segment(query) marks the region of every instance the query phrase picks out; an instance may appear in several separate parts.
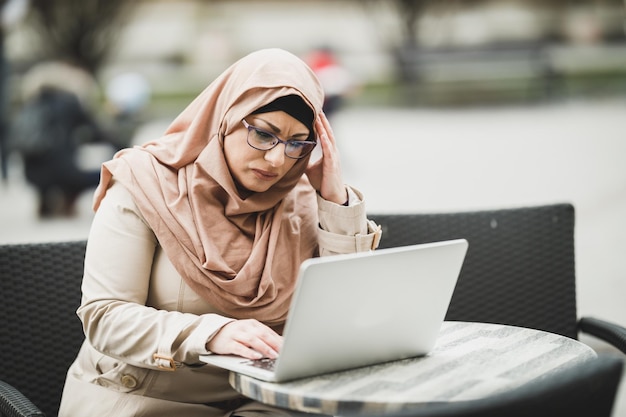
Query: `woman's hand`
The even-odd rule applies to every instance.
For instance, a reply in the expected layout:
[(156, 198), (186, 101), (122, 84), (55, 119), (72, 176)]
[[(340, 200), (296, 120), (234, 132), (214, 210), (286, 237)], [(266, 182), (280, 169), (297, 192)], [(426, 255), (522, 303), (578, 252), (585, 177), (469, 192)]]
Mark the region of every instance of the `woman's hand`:
[(217, 354), (234, 354), (248, 359), (273, 358), (277, 357), (282, 345), (282, 337), (267, 326), (254, 319), (232, 321), (223, 326), (207, 343), (207, 350)]
[(324, 113), (320, 113), (315, 122), (315, 127), (318, 133), (322, 151), (322, 157), (314, 162), (311, 162), (307, 168), (306, 173), (312, 185), (324, 199), (339, 204), (344, 204), (348, 199), (347, 191), (343, 182), (339, 154), (334, 135), (330, 126), (329, 122)]

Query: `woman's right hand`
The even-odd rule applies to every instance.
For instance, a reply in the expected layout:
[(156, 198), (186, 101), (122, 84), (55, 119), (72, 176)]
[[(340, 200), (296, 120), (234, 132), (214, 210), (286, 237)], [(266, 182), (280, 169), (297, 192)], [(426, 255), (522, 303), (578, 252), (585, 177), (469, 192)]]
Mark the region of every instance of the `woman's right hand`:
[(248, 359), (273, 358), (277, 357), (283, 342), (283, 338), (269, 327), (258, 321), (253, 319), (245, 319), (232, 321), (225, 325), (208, 341), (206, 346), (208, 351), (218, 354), (234, 354)]

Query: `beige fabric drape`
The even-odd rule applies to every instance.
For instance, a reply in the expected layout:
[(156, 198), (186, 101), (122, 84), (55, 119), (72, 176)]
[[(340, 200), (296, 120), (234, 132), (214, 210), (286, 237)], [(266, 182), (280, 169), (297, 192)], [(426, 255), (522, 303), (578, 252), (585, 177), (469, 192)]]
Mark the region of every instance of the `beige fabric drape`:
[(268, 49), (255, 52), (236, 62), (202, 92), (173, 122), (162, 137), (139, 147), (120, 151), (111, 161), (103, 164), (101, 182), (94, 197), (94, 209), (98, 207), (113, 179), (123, 184), (131, 193), (138, 207), (176, 268), (191, 288), (213, 305), (235, 318), (253, 317), (270, 324), (282, 322), (286, 317), (295, 277), (302, 260), (315, 255), (317, 248), (317, 209), (315, 192), (303, 174), (309, 158), (300, 159), (283, 179), (265, 193), (254, 193), (246, 198), (240, 197), (226, 164), (223, 152), (223, 139), (241, 124), (241, 120), (256, 109), (282, 96), (293, 94), (301, 96), (313, 109), (315, 116), (322, 110), (323, 94), (319, 81), (307, 65), (296, 56), (279, 49)]

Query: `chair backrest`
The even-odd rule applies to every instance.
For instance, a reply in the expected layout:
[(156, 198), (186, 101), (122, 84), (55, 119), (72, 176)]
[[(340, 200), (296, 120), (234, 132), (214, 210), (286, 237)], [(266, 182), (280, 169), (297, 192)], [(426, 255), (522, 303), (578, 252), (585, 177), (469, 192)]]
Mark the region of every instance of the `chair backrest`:
[(622, 376), (623, 362), (622, 356), (604, 355), (599, 357), (553, 373), (515, 389), (501, 394), (478, 400), (443, 403), (435, 403), (415, 409), (407, 409), (387, 414), (374, 414), (378, 417), (386, 416), (391, 417), (550, 417), (560, 416), (611, 417), (617, 391)]
[(448, 320), (473, 321), (515, 325), (543, 330), (574, 338), (578, 336), (577, 323), (574, 242), (574, 207), (568, 203), (541, 206), (451, 213), (412, 214), (372, 214), (368, 216), (382, 226), (383, 234), (380, 247), (389, 247), (460, 238), (466, 238), (469, 243), (468, 252), (446, 318)]
[(57, 415), (67, 369), (73, 361), (84, 338), (80, 321), (75, 314), (80, 302), (86, 241), (0, 245), (0, 316), (3, 322), (0, 334), (0, 379), (12, 385), (24, 394), (48, 416)]

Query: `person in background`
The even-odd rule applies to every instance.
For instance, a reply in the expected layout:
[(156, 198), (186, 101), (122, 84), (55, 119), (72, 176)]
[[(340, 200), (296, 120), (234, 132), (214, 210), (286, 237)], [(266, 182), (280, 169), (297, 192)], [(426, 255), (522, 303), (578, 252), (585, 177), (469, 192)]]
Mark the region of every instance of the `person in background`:
[[(93, 77), (84, 70), (65, 62), (47, 61), (36, 64), (25, 73), (21, 81), (21, 105), (12, 121), (9, 149), (21, 157), (27, 182), (36, 189), (38, 198), (38, 214), (41, 219), (62, 216), (76, 215), (76, 203), (79, 196), (88, 189), (95, 189), (99, 181), (99, 165), (117, 150), (112, 144), (110, 133), (101, 127), (96, 117), (95, 105), (98, 101), (98, 87)], [(96, 143), (104, 149), (95, 157), (84, 151)], [(89, 164), (89, 159), (96, 159), (98, 164)]]
[[(301, 261), (312, 257), (376, 249), (381, 229), (367, 218), (362, 193), (344, 183), (334, 134), (323, 112), (323, 90), (315, 74), (299, 57), (280, 49), (265, 49), (246, 55), (223, 72), (173, 121), (162, 137), (120, 152), (102, 166), (101, 181), (94, 198), (95, 215), (87, 244), (81, 304), (77, 311), (87, 336), (77, 357), (68, 372), (60, 409), (60, 417), (93, 415), (136, 416), (275, 416), (298, 415), (241, 397), (228, 383), (228, 372), (200, 362), (200, 354), (235, 354), (252, 360), (280, 355), (284, 325)], [(319, 145), (323, 155), (312, 160), (311, 151)]]
[(345, 98), (354, 92), (355, 88), (355, 83), (353, 78), (349, 72), (339, 61), (336, 55), (332, 49), (328, 47), (319, 47), (308, 54), (305, 60), (316, 74), (324, 89), (325, 95), (323, 110), (327, 117), (330, 118), (344, 105)]
[(30, 6), (30, 0), (0, 0), (0, 176), (3, 182), (6, 182), (8, 178), (8, 158), (10, 150), (10, 122), (9, 114), (10, 90), (9, 86), (10, 70), (10, 63), (6, 51), (6, 39), (13, 28), (21, 22), (26, 15)]
[(90, 143), (107, 141), (107, 137), (90, 113), (82, 104), (73, 92), (51, 86), (44, 86), (25, 102), (17, 115), (12, 134), (12, 150), (17, 151), (21, 156), (27, 181), (36, 188), (38, 199), (38, 216), (42, 218), (61, 216), (71, 216), (75, 214), (77, 199), (85, 190), (96, 187), (99, 182), (99, 170), (86, 170), (81, 167), (79, 159), (80, 146)]

